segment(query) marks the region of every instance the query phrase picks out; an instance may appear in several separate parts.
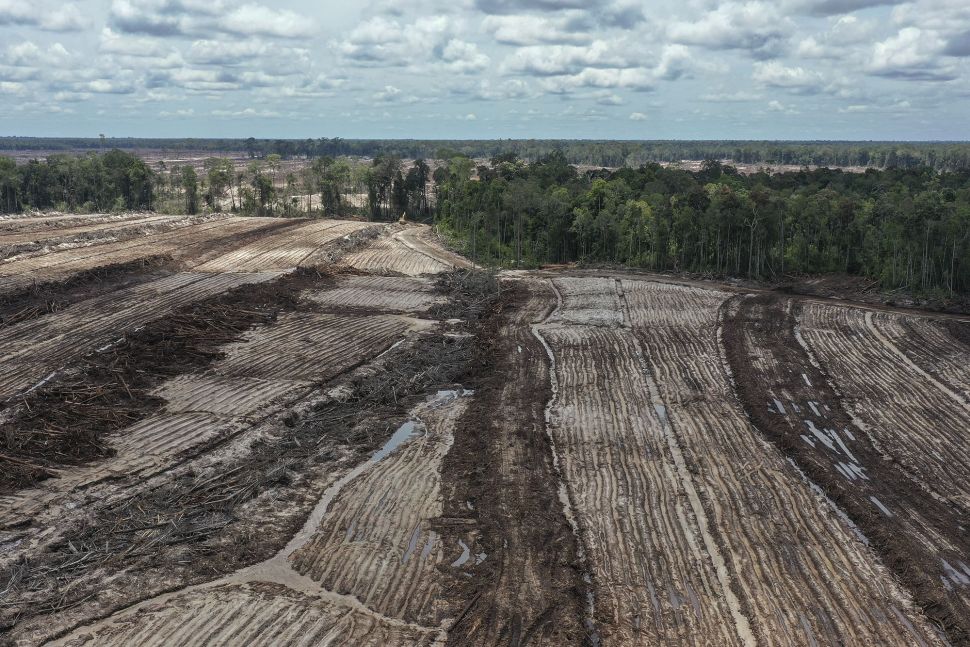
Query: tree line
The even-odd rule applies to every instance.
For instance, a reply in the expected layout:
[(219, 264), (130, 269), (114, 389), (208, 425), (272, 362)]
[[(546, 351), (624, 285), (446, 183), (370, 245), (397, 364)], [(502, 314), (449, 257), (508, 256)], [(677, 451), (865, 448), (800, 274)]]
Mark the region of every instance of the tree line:
[[(561, 151), (572, 164), (612, 167), (635, 167), (651, 162), (675, 162), (683, 160), (730, 160), (738, 164), (894, 168), (929, 168), (952, 171), (970, 169), (970, 144), (963, 142), (878, 142), (714, 140), (704, 141), (660, 140), (642, 141), (582, 140), (358, 140), (335, 137), (299, 139), (156, 139), (108, 138), (107, 145), (121, 150), (208, 151), (215, 156), (235, 153), (258, 159), (277, 154), (283, 159), (351, 156), (373, 158), (384, 155), (410, 159), (447, 159), (457, 156), (486, 159), (511, 151), (525, 161), (536, 161), (554, 152)], [(106, 142), (97, 138), (50, 138), (0, 137), (0, 150), (102, 151)]]
[(27, 207), (41, 209), (58, 209), (64, 211), (99, 212), (125, 210), (151, 210), (154, 206), (154, 174), (145, 162), (128, 152), (113, 150), (102, 155), (92, 154), (82, 156), (68, 155), (53, 155), (44, 160), (33, 160), (19, 166), (10, 158), (0, 156), (0, 212), (18, 212)]
[(580, 172), (560, 150), (530, 162), (507, 150), (482, 165), (461, 154), (429, 164), (423, 160), (406, 163), (398, 156), (383, 154), (367, 161), (322, 156), (307, 164), (287, 166), (279, 153), (253, 159), (243, 166), (227, 158), (211, 157), (201, 165), (161, 165), (157, 172), (131, 153), (114, 149), (102, 155), (55, 155), (20, 165), (0, 156), (0, 212), (15, 212), (30, 208), (69, 211), (154, 210), (168, 213), (231, 212), (244, 215), (358, 217), (379, 221), (397, 220), (405, 212), (411, 220), (432, 221), (456, 239), (477, 262), (515, 267), (578, 261), (621, 264), (650, 269), (739, 276), (780, 281), (791, 275), (837, 272), (870, 277), (885, 286), (923, 292), (970, 293), (970, 171), (940, 172), (927, 167), (897, 168), (851, 173), (826, 168), (785, 173), (741, 175), (733, 167), (709, 160), (697, 173), (656, 164)]
[(296, 168), (286, 169), (281, 155), (271, 153), (262, 159), (254, 159), (241, 167), (230, 159), (215, 157), (205, 160), (201, 174), (191, 165), (161, 165), (155, 182), (161, 211), (194, 214), (201, 209), (259, 216), (308, 217), (361, 217), (375, 221), (391, 221), (407, 213), (411, 219), (429, 219), (431, 214), (428, 188), (431, 177), (430, 166), (422, 159), (406, 164), (396, 156), (382, 155), (368, 161), (322, 156)]
[(159, 163), (155, 171), (139, 158), (125, 151), (113, 150), (103, 154), (91, 153), (83, 156), (56, 154), (18, 166), (11, 158), (0, 157), (0, 214), (33, 209), (92, 213), (127, 210), (155, 210), (166, 213), (189, 214), (218, 211), (257, 216), (362, 217), (378, 221), (396, 220), (404, 213), (412, 219), (430, 219), (432, 206), (428, 191), (432, 168), (423, 160), (406, 163), (394, 155), (380, 155), (370, 161), (326, 156), (315, 158), (308, 163), (286, 166), (281, 155), (272, 153), (242, 164), (225, 157), (208, 157), (201, 165)]
[(440, 229), (454, 236), (467, 254), (480, 262), (515, 267), (581, 261), (618, 264), (664, 271), (681, 271), (782, 281), (789, 275), (839, 273), (872, 277), (888, 288), (904, 288), (919, 292), (967, 293), (970, 289), (970, 171), (938, 173), (929, 168), (878, 170), (854, 173), (825, 169), (774, 174), (740, 175), (734, 168), (709, 160), (699, 172), (669, 169), (652, 162), (639, 167), (579, 173), (560, 152), (529, 164), (511, 154), (500, 156), (474, 170), (469, 158), (455, 158), (439, 170), (435, 218)]

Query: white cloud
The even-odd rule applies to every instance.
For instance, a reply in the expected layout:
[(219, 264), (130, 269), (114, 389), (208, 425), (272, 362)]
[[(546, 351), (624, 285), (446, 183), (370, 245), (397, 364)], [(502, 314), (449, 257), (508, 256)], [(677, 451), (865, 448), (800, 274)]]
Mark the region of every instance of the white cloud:
[(777, 61), (755, 63), (753, 70), (753, 79), (758, 83), (767, 87), (780, 88), (801, 93), (814, 93), (820, 91), (825, 86), (825, 79), (821, 73), (801, 67), (788, 67)]
[(22, 83), (16, 82), (0, 81), (0, 94), (6, 94), (22, 96), (22, 95), (26, 94), (26, 86)]
[[(0, 118), (0, 128), (16, 133), (15, 109), (37, 102), (70, 105), (90, 123), (112, 114), (150, 135), (159, 116), (206, 133), (213, 118), (240, 119), (271, 113), (293, 117), (276, 123), (281, 135), (297, 130), (291, 123), (311, 118), (331, 135), (444, 136), (471, 115), (488, 136), (531, 135), (521, 120), (532, 120), (543, 133), (593, 137), (619, 136), (632, 111), (647, 115), (660, 136), (686, 132), (697, 137), (748, 135), (791, 137), (809, 133), (844, 138), (886, 136), (875, 124), (923, 123), (916, 136), (970, 137), (960, 113), (966, 111), (970, 73), (970, 0), (699, 0), (657, 3), (630, 0), (366, 0), (361, 4), (211, 0), (0, 0), (0, 91), (11, 106)], [(392, 117), (375, 131), (342, 131), (347, 123), (378, 125), (385, 109)], [(820, 124), (808, 118), (819, 111), (843, 116)], [(642, 93), (661, 88), (652, 102)], [(597, 121), (595, 130), (583, 129), (588, 121)], [(80, 31), (63, 37), (54, 30)]]
[(641, 112), (634, 112), (629, 115), (629, 120), (636, 121), (644, 121), (648, 119), (647, 115)]
[(514, 45), (561, 44), (579, 44), (589, 42), (591, 38), (590, 31), (579, 28), (585, 26), (578, 22), (578, 17), (586, 15), (581, 12), (571, 12), (566, 15), (488, 15), (482, 23), (484, 30), (490, 33), (494, 39), (500, 43)]
[(518, 49), (503, 62), (502, 69), (506, 72), (521, 73), (538, 76), (548, 76), (576, 74), (588, 68), (624, 68), (633, 66), (626, 58), (614, 50), (612, 46), (603, 41), (595, 41), (589, 47), (557, 45), (546, 45), (522, 47)]
[(799, 114), (798, 110), (792, 106), (786, 105), (777, 100), (771, 100), (768, 105), (768, 109), (770, 112), (790, 114), (793, 115)]
[(269, 110), (258, 110), (251, 107), (239, 110), (225, 110), (219, 109), (211, 111), (211, 115), (216, 117), (231, 118), (277, 118), (282, 116), (280, 112)]
[(643, 91), (651, 90), (654, 86), (654, 76), (651, 71), (644, 68), (609, 68), (605, 69), (587, 68), (573, 75), (551, 76), (540, 80), (540, 86), (548, 92), (560, 94), (588, 88), (611, 89), (625, 89)]
[(898, 5), (907, 0), (789, 0), (788, 5), (794, 10), (817, 16), (825, 16), (845, 14), (862, 9), (888, 5)]
[(238, 6), (225, 0), (113, 0), (110, 13), (110, 22), (121, 32), (143, 34), (159, 37), (182, 35), (200, 35), (218, 33), (240, 36), (260, 36), (289, 39), (310, 37), (316, 32), (315, 21), (288, 9), (275, 9), (261, 4), (249, 3)]
[(16, 25), (34, 27), (45, 31), (60, 32), (67, 32), (80, 31), (89, 26), (90, 21), (84, 17), (78, 7), (72, 3), (50, 4), (46, 2), (30, 2), (23, 0), (0, 0), (0, 27), (7, 25)]
[(718, 92), (708, 93), (701, 96), (702, 101), (717, 103), (739, 103), (755, 101), (761, 99), (762, 95), (750, 91), (740, 90), (741, 91), (728, 92), (724, 91)]
[(3, 62), (9, 65), (20, 67), (48, 68), (55, 67), (70, 67), (73, 63), (73, 57), (61, 43), (56, 42), (43, 49), (31, 41), (26, 41), (18, 44), (8, 46), (3, 55)]
[(384, 89), (374, 94), (373, 99), (377, 101), (392, 101), (402, 95), (402, 91), (398, 88), (388, 84)]
[(478, 72), (485, 69), (490, 64), (490, 58), (479, 50), (476, 44), (452, 38), (445, 46), (442, 52), (441, 59), (446, 62), (451, 70), (461, 73), (469, 73)]
[(171, 49), (156, 39), (129, 36), (115, 32), (110, 27), (104, 27), (101, 32), (99, 44), (99, 50), (104, 53), (140, 57), (163, 57), (171, 53)]
[(942, 63), (940, 58), (946, 42), (935, 32), (914, 27), (905, 27), (894, 36), (875, 44), (868, 67), (870, 74), (898, 79), (943, 81), (955, 79), (956, 75), (951, 67)]
[(757, 58), (770, 58), (781, 53), (788, 38), (794, 30), (794, 22), (779, 12), (775, 4), (758, 1), (743, 2), (724, 2), (698, 19), (674, 22), (668, 29), (669, 36), (674, 42), (720, 50), (745, 50)]
[(447, 43), (453, 38), (456, 28), (447, 16), (422, 17), (411, 23), (401, 23), (383, 16), (376, 16), (358, 25), (346, 39), (337, 42), (335, 46), (338, 53), (349, 62), (355, 65), (405, 67), (415, 63), (438, 60)]
[(316, 30), (315, 22), (292, 11), (275, 9), (255, 4), (246, 4), (240, 7), (233, 9), (219, 22), (225, 32), (240, 35), (253, 35), (284, 38), (303, 38), (312, 36)]

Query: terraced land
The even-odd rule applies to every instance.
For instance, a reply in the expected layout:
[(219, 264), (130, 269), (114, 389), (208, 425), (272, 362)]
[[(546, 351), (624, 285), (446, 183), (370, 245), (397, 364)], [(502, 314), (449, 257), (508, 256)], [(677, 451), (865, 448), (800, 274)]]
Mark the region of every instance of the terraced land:
[(430, 227), (350, 221), (135, 215), (24, 217), (0, 221), (0, 306), (0, 645), (923, 645), (970, 644), (970, 470), (966, 432), (970, 427), (970, 323), (959, 317), (886, 309), (625, 272), (524, 270), (490, 275), (445, 248)]

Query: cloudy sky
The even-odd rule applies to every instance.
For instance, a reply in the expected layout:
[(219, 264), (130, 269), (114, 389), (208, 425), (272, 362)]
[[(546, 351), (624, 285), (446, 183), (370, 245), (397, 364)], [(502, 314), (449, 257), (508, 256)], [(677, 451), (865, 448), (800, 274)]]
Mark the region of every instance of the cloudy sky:
[(529, 137), (609, 138), (970, 139), (970, 0), (726, 0), (284, 0), (276, 2), (240, 0), (0, 0), (0, 135), (97, 136), (364, 137), (464, 138)]

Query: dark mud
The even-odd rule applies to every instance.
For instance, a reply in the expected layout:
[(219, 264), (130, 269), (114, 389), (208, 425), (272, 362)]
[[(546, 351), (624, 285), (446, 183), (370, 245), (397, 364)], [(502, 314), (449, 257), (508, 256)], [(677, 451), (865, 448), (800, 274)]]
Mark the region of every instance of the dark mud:
[(970, 323), (952, 320), (947, 320), (941, 323), (950, 335), (957, 341), (962, 344), (967, 348), (970, 349)]
[[(742, 404), (754, 425), (776, 446), (851, 519), (883, 561), (911, 593), (915, 601), (954, 645), (970, 645), (970, 607), (956, 586), (946, 586), (942, 562), (957, 563), (970, 553), (970, 538), (962, 509), (931, 497), (914, 476), (905, 472), (892, 457), (880, 454), (865, 432), (854, 425), (826, 373), (814, 366), (795, 336), (797, 303), (779, 295), (767, 294), (733, 298), (726, 303), (723, 332), (727, 356)], [(775, 360), (767, 369), (755, 359), (761, 355)]]
[(551, 397), (547, 356), (524, 320), (516, 320), (528, 295), (524, 287), (507, 287), (479, 339), (472, 365), (475, 372), (464, 382), (476, 391), (474, 398), (456, 426), (454, 443), (443, 463), (444, 512), (435, 524), (446, 545), (458, 545), (459, 540), (469, 545), (473, 554), (487, 553), (485, 561), (461, 570), (445, 568), (451, 582), (449, 596), (455, 606), (456, 621), (449, 633), (449, 645), (584, 645), (588, 640), (581, 623), (583, 604), (576, 541), (559, 502), (551, 449), (545, 429), (544, 407)]

